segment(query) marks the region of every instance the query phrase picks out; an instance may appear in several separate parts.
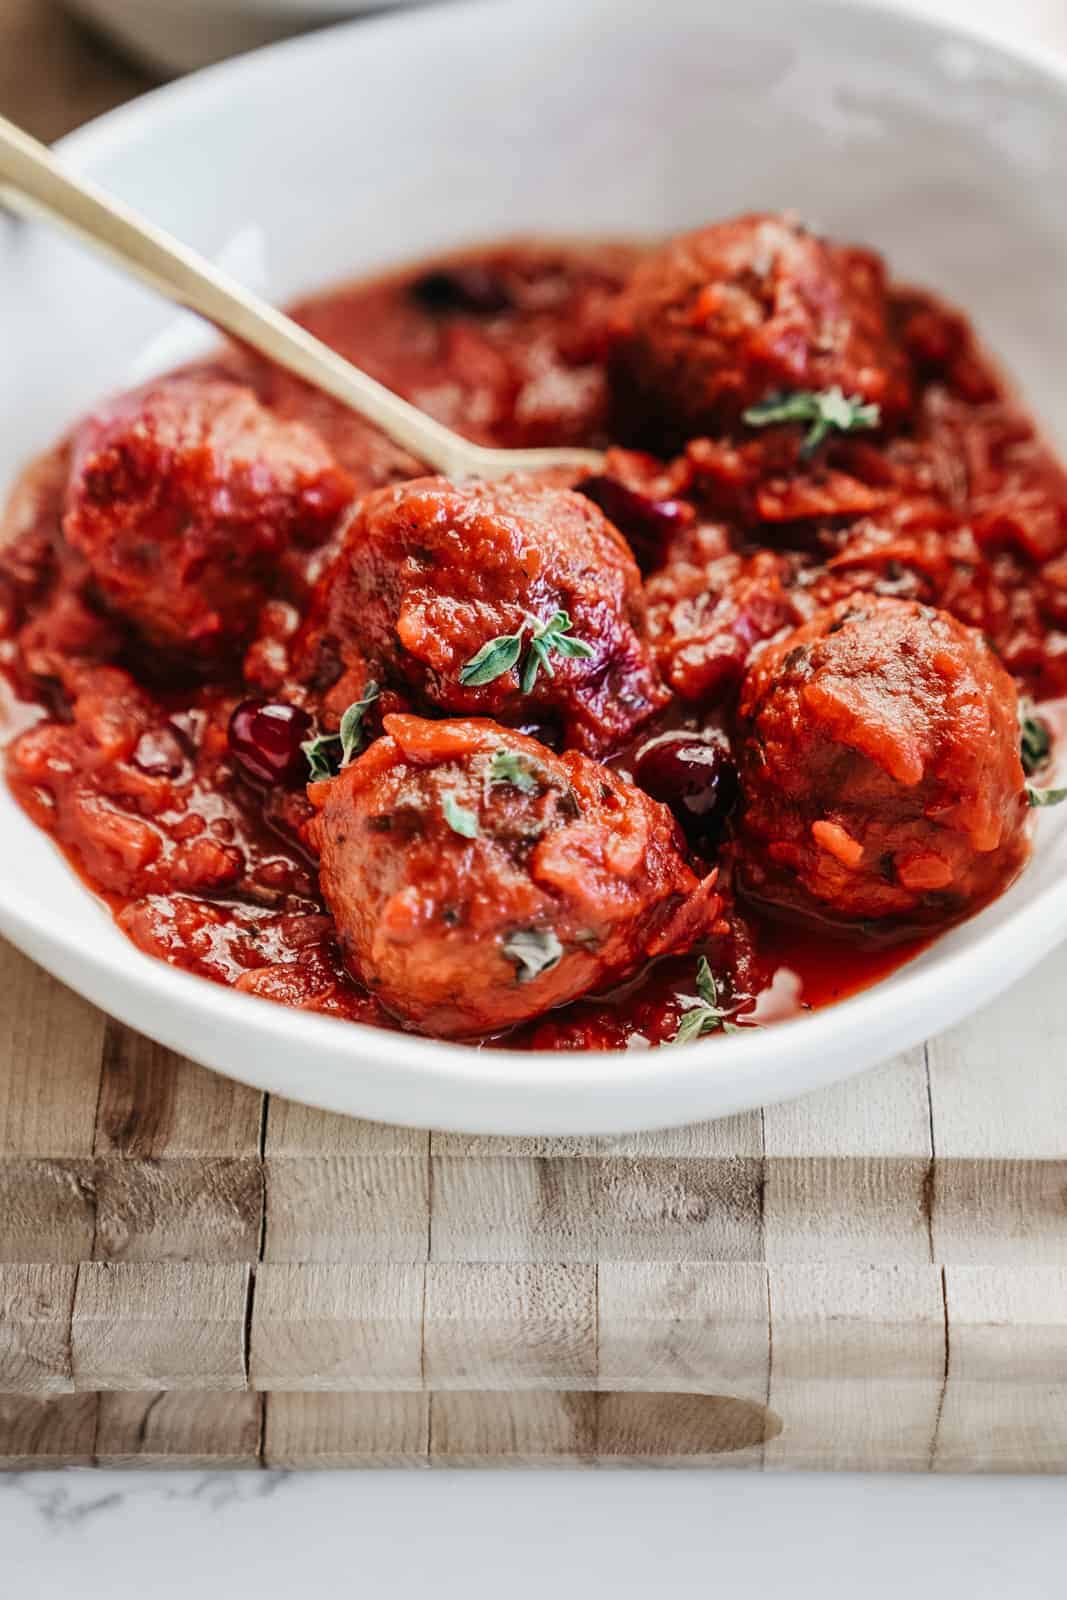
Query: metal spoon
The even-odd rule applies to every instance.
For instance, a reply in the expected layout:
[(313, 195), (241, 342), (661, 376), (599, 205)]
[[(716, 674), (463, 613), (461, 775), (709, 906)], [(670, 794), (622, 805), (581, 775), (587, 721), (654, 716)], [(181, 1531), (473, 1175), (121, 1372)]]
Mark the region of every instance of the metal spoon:
[(424, 413), (339, 356), (317, 338), (226, 275), (202, 257), (92, 185), (69, 176), (49, 150), (7, 120), (0, 117), (0, 202), (21, 214), (55, 222), (169, 299), (201, 315), (209, 322), (354, 410), (401, 446), (449, 477), (495, 479), (514, 472), (568, 466), (597, 471), (604, 459), (598, 452), (573, 448), (495, 449), (473, 444)]

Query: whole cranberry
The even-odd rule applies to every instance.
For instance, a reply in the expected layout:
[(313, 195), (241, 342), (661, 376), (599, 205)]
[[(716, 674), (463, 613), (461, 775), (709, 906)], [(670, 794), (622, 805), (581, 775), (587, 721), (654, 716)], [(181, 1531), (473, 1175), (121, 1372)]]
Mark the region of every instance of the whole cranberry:
[(739, 788), (737, 769), (724, 743), (695, 733), (673, 732), (660, 735), (647, 743), (636, 753), (634, 779), (648, 794), (669, 806), (692, 844), (701, 849), (713, 848), (720, 842), (726, 822), (738, 798)]
[(594, 502), (624, 536), (630, 545), (642, 571), (650, 571), (662, 561), (664, 544), (671, 535), (694, 520), (695, 512), (689, 503), (676, 499), (656, 499), (630, 488), (617, 479), (606, 475), (595, 475), (584, 479), (575, 485), (575, 490)]
[(501, 278), (488, 267), (477, 263), (459, 264), (449, 267), (434, 269), (413, 281), (410, 287), (410, 294), (422, 308), (436, 315), (461, 314), (486, 316), (498, 314), (510, 308), (511, 298)]
[(308, 773), (307, 762), (300, 746), (309, 736), (313, 724), (310, 715), (300, 708), (284, 703), (250, 699), (238, 704), (231, 717), (228, 732), (229, 749), (245, 775), (261, 783), (291, 785), (306, 779)]

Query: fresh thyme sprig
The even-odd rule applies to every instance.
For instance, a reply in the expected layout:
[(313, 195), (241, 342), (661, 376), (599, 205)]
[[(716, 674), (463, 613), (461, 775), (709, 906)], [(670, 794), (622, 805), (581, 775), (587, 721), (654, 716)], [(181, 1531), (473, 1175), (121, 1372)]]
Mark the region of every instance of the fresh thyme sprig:
[(865, 402), (861, 396), (846, 396), (839, 385), (821, 391), (801, 391), (791, 394), (772, 395), (744, 411), (743, 420), (748, 426), (761, 427), (795, 422), (809, 425), (801, 449), (802, 458), (810, 458), (833, 430), (846, 433), (875, 428), (880, 425), (881, 413), (879, 404)]
[(380, 687), (373, 679), (365, 685), (362, 697), (348, 707), (341, 717), (338, 733), (317, 735), (301, 744), (301, 749), (308, 762), (310, 779), (314, 781), (331, 778), (350, 764), (363, 749), (367, 741), (362, 724), (367, 711), (380, 695)]
[[(567, 612), (558, 609), (547, 621), (525, 622), (516, 634), (498, 636), (485, 644), (461, 668), (458, 681), (465, 686), (481, 686), (493, 681), (522, 662), (521, 685), (524, 694), (531, 691), (541, 670), (554, 677), (554, 669), (551, 659), (553, 653), (563, 657), (588, 658), (594, 655), (593, 646), (571, 634), (572, 622)], [(527, 643), (525, 636), (529, 627), (531, 634)]]
[(555, 675), (550, 656), (554, 652), (566, 658), (591, 658), (594, 653), (592, 645), (571, 635), (572, 623), (566, 611), (557, 610), (547, 623), (538, 623), (534, 628), (522, 676), (521, 685), (524, 693), (531, 692), (541, 667), (551, 676)]
[(1052, 807), (1060, 805), (1067, 800), (1067, 788), (1038, 788), (1028, 785), (1026, 790), (1028, 805), (1032, 808)]
[(1020, 757), (1025, 774), (1029, 777), (1046, 765), (1051, 752), (1051, 735), (1047, 724), (1040, 718), (1034, 715), (1034, 705), (1028, 698), (1020, 698), (1018, 710), (1020, 737)]
[(696, 978), (696, 996), (685, 997), (681, 1002), (686, 1010), (670, 1043), (691, 1042), (715, 1031), (730, 1033), (742, 1031), (729, 1020), (719, 1004), (716, 982), (706, 957), (702, 956), (698, 962)]

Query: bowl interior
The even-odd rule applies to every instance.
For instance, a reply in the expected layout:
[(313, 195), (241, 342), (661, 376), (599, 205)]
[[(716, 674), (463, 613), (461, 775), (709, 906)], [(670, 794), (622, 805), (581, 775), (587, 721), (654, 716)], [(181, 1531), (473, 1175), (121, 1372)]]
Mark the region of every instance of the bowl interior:
[[(1067, 167), (1067, 86), (1054, 70), (900, 13), (818, 0), (664, 0), (646, 12), (597, 1), (500, 4), (493, 0), (342, 27), (218, 68), (122, 110), (67, 142), (68, 160), (201, 250), (229, 256), (276, 299), (450, 245), (512, 234), (652, 235), (743, 210), (791, 206), (828, 233), (872, 243), (888, 255), (896, 276), (935, 287), (968, 309), (1062, 447), (1067, 441), (1061, 374), (1067, 364), (1067, 210), (1052, 202)], [(1013, 976), (1067, 927), (1067, 892), (1058, 888), (1066, 842), (1056, 817), (1043, 817), (1035, 863), (1009, 895), (873, 994), (798, 1026), (675, 1053), (652, 1094), (650, 1067), (603, 1056), (582, 1064), (548, 1057), (517, 1069), (515, 1057), (391, 1039), (272, 1009), (160, 972), (133, 952), (47, 843), (18, 813), (0, 790), (3, 924), (72, 982), (121, 1010), (120, 985), (129, 986), (128, 1018), (152, 1032), (152, 999), (174, 980), (183, 1008), (242, 1021), (234, 1036), (282, 1039), (348, 1073), (342, 1086), (320, 1075), (281, 1084), (297, 1097), (400, 1120), (523, 1131), (653, 1125), (737, 1108), (863, 1066), (962, 1014), (972, 974), (986, 973), (972, 1005), (990, 997), (995, 975)], [(23, 461), (101, 394), (187, 352), (172, 310), (45, 230), (0, 222), (0, 493)], [(267, 1067), (234, 1058), (223, 1024), (177, 1046), (256, 1082)], [(431, 1102), (414, 1104), (405, 1061), (432, 1086)], [(374, 1060), (398, 1067), (384, 1101)], [(85, 975), (104, 963), (114, 983)]]

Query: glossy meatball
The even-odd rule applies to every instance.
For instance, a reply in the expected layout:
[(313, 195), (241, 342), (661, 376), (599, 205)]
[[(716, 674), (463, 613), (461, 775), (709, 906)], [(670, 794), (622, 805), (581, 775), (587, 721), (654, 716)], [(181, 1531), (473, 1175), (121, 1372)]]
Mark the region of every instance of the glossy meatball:
[[(545, 725), (592, 755), (620, 747), (668, 699), (644, 641), (644, 605), (638, 569), (624, 538), (586, 497), (528, 479), (457, 485), (443, 478), (424, 478), (376, 492), (361, 502), (320, 592), (304, 669), (313, 682), (331, 681), (326, 706), (336, 715), (361, 694), (368, 677), (384, 683), (427, 709), (457, 715), (485, 715), (510, 723)], [(564, 612), (571, 627), (539, 662), (533, 649), (536, 632)], [(476, 674), (471, 665), (491, 640), (519, 637), (514, 652)]]
[(1016, 688), (979, 634), (932, 607), (893, 599), (859, 596), (841, 602), (766, 648), (748, 672), (741, 693), (743, 806), (738, 839), (740, 885), (749, 895), (785, 913), (809, 920), (872, 925), (869, 932), (887, 940), (955, 920), (1004, 889), (1026, 859), (1026, 794), (1020, 759)]
[(639, 263), (616, 308), (612, 364), (624, 411), (649, 424), (655, 434), (690, 435), (737, 423), (744, 409), (778, 391), (823, 390), (833, 386), (879, 404), (887, 417), (902, 411), (909, 402), (905, 358), (891, 343), (887, 322), (885, 272), (880, 258), (872, 252), (825, 242), (787, 216), (755, 214), (712, 225), (666, 244)]
[(191, 377), (169, 379), (125, 397), (83, 425), (75, 441), (64, 523), (66, 538), (88, 558), (98, 592), (151, 644), (194, 659), (217, 659), (247, 638), (289, 545), (314, 545), (328, 537), (349, 497), (349, 481), (315, 433), (300, 424), (279, 422), (261, 407), (250, 390), (229, 382)]
[(407, 715), (385, 718), (386, 734), (340, 775), (308, 790), (319, 812), (310, 830), (321, 855), (321, 885), (351, 970), (387, 1007), (419, 1031), (453, 1038), (498, 1032), (595, 989), (613, 986), (655, 956), (686, 950), (716, 924), (720, 907), (713, 876), (700, 880), (687, 864), (680, 835), (669, 811), (630, 783), (576, 751), (557, 756), (532, 739), (485, 720), (427, 721)]

